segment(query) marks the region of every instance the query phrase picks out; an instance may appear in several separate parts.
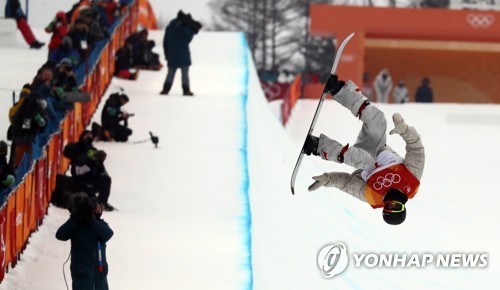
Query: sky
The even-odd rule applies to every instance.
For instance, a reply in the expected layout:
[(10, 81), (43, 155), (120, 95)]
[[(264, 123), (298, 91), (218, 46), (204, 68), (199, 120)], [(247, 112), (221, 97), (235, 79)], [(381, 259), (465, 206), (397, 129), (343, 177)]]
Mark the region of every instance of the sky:
[(206, 24), (211, 22), (211, 11), (208, 6), (209, 0), (184, 0), (186, 1), (178, 0), (150, 0), (151, 5), (155, 11), (157, 19), (161, 26), (165, 26), (172, 19), (176, 17), (178, 11), (181, 10), (186, 13), (190, 13), (194, 19)]
[[(495, 230), (500, 219), (499, 197), (492, 189), (498, 175), (499, 143), (500, 115), (500, 105), (422, 104), (376, 104), (385, 114), (391, 129), (390, 115), (398, 111), (420, 132), (426, 151), (426, 165), (418, 194), (407, 203), (408, 217), (403, 225), (395, 227), (384, 224), (380, 212), (338, 190), (326, 187), (312, 193), (306, 192), (312, 176), (332, 171), (352, 172), (350, 167), (306, 156), (297, 178), (295, 196), (291, 195), (289, 185), (292, 170), (317, 104), (316, 100), (300, 100), (285, 128), (278, 121), (279, 102), (267, 103), (257, 79), (254, 64), (245, 54), (246, 47), (241, 34), (201, 31), (190, 44), (194, 64), (190, 67), (191, 87), (196, 97), (183, 97), (178, 74), (169, 97), (159, 95), (166, 71), (153, 72), (142, 71), (135, 82), (114, 79), (106, 92), (106, 96), (122, 87), (131, 99), (125, 109), (136, 114), (129, 122), (134, 132), (129, 143), (96, 143), (97, 147), (109, 152), (106, 165), (113, 179), (110, 202), (119, 211), (103, 214), (116, 235), (108, 242), (109, 281), (112, 289), (357, 289), (399, 289), (410, 286), (415, 289), (472, 289), (481, 283), (481, 289), (498, 289), (500, 265), (499, 237)], [(68, 211), (51, 206), (40, 230), (31, 236), (29, 244), (16, 268), (11, 269), (0, 286), (0, 290), (65, 290), (63, 267), (69, 281), (68, 243), (54, 239), (55, 230), (68, 218)], [(456, 253), (487, 254), (489, 265), (484, 268), (441, 268), (434, 266), (402, 268), (357, 267), (352, 255), (373, 253), (426, 254), (435, 255)], [(9, 48), (0, 43), (0, 88), (17, 87), (30, 80), (47, 55), (46, 47), (40, 50), (30, 50), (17, 33), (17, 44)], [(324, 133), (344, 144), (354, 142), (362, 123), (329, 98), (323, 106), (314, 134)], [(333, 243), (345, 243), (351, 259), (345, 272), (331, 279), (323, 278), (317, 262), (321, 248)], [(1, 90), (0, 110), (6, 112), (11, 104), (11, 90)], [(398, 136), (388, 136), (388, 144), (403, 155), (405, 145)], [(149, 143), (133, 143), (147, 138), (150, 130), (160, 137), (159, 149)], [(0, 131), (6, 132), (7, 114), (1, 114)], [(39, 29), (34, 32), (45, 42), (50, 36)], [(160, 30), (149, 35), (158, 42), (164, 36)], [(95, 116), (99, 117), (102, 103)]]

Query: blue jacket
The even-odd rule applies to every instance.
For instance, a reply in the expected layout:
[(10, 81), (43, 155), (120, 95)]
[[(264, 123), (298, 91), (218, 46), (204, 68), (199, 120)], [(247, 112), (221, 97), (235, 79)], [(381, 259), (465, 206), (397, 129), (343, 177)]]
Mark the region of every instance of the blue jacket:
[(195, 32), (187, 26), (182, 24), (182, 22), (177, 18), (170, 22), (165, 31), (163, 43), (164, 51), (166, 58), (168, 67), (179, 68), (177, 67), (191, 66), (191, 59), (190, 55), (189, 44), (193, 38)]

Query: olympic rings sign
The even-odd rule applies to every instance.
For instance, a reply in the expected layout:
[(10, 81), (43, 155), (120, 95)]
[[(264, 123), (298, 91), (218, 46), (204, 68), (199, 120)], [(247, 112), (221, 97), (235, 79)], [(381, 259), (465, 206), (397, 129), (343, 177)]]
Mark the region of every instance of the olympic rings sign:
[(471, 26), (474, 28), (487, 28), (492, 25), (495, 21), (495, 17), (493, 15), (489, 14), (476, 14), (472, 13), (467, 15), (466, 20), (469, 24)]
[(394, 184), (398, 184), (401, 180), (401, 175), (392, 173), (388, 173), (384, 176), (379, 176), (373, 184), (373, 188), (376, 190), (380, 190), (385, 187), (386, 188), (390, 187)]
[(270, 101), (279, 99), (283, 99), (283, 98), (287, 91), (290, 85), (290, 84), (286, 83), (282, 83), (274, 82), (273, 83), (267, 82), (261, 82), (261, 86), (263, 91), (265, 95), (269, 102)]

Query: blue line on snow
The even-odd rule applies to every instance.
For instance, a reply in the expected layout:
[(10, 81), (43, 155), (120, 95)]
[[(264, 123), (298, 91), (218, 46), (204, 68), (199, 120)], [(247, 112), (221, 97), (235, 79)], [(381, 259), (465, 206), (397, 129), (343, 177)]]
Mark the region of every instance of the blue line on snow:
[(242, 58), (243, 62), (242, 87), (243, 88), (242, 97), (243, 126), (242, 130), (243, 136), (243, 142), (241, 151), (242, 155), (243, 171), (243, 183), (244, 207), (244, 239), (247, 250), (247, 258), (244, 266), (248, 268), (248, 278), (249, 280), (246, 289), (253, 290), (253, 278), (252, 255), (252, 249), (251, 228), (252, 220), (250, 207), (249, 190), (249, 181), (248, 158), (247, 146), (248, 130), (247, 108), (248, 92), (248, 81), (249, 77), (248, 58), (248, 45), (246, 39), (245, 34), (241, 32), (242, 46)]

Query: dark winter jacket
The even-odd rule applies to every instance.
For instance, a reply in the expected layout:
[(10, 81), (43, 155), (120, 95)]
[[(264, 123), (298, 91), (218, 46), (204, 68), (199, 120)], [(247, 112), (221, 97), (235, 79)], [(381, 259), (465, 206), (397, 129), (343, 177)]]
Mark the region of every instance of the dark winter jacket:
[[(0, 192), (8, 188), (8, 186), (4, 184), (4, 182), (7, 178), (9, 175), (14, 176), (15, 176), (15, 174), (13, 168), (9, 165), (5, 156), (0, 156)], [(3, 201), (3, 197), (2, 199), (0, 201)]]
[[(64, 241), (71, 240), (71, 272), (73, 283), (73, 290), (87, 290), (92, 289), (101, 290), (105, 290), (109, 289), (107, 283), (108, 266), (106, 256), (106, 242), (113, 236), (113, 232), (106, 222), (100, 219), (94, 219), (88, 224), (78, 221), (76, 217), (71, 216), (68, 221), (63, 224), (56, 232), (56, 239)], [(102, 259), (102, 272), (99, 268), (99, 262), (98, 243), (100, 244)]]
[(122, 105), (120, 101), (120, 94), (111, 94), (106, 102), (101, 115), (101, 123), (103, 128), (108, 129), (112, 129), (116, 127), (122, 119), (121, 112), (121, 107)]
[(88, 156), (89, 151), (91, 150), (95, 152), (97, 149), (93, 146), (92, 142), (86, 141), (83, 138), (86, 133), (89, 133), (89, 131), (84, 131), (80, 136), (78, 142), (70, 143), (65, 146), (64, 149), (63, 153), (66, 158), (70, 159), (71, 163), (71, 171), (74, 175), (74, 168), (75, 163), (80, 156)]
[(419, 87), (416, 92), (416, 102), (430, 103), (433, 102), (433, 93), (432, 89), (428, 86), (427, 85), (423, 85)]
[(119, 49), (118, 50), (115, 55), (115, 73), (119, 73), (122, 70), (128, 70), (131, 68), (132, 62), (132, 54), (131, 50), (128, 46), (124, 46)]
[(164, 51), (166, 58), (168, 67), (179, 68), (177, 67), (191, 66), (191, 59), (190, 55), (189, 44), (192, 40), (195, 33), (192, 29), (185, 25), (177, 18), (170, 22), (165, 31), (163, 43)]
[(48, 116), (40, 109), (37, 100), (37, 94), (30, 94), (24, 101), (23, 103), (12, 119), (13, 137), (15, 144), (31, 144), (37, 134), (43, 130), (47, 123)]
[[(73, 48), (77, 50), (79, 52), (81, 60), (86, 58), (86, 49), (89, 48), (87, 43), (88, 39), (88, 28), (86, 25), (84, 29), (79, 30), (75, 28), (70, 25), (70, 30), (68, 34), (72, 41)], [(86, 48), (84, 44), (88, 46)]]

